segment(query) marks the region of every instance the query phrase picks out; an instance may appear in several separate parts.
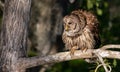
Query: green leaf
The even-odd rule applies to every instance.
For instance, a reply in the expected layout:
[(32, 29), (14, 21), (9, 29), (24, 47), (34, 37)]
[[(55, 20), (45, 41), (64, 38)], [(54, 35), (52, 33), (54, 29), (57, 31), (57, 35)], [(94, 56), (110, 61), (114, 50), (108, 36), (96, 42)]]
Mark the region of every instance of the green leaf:
[(103, 13), (102, 9), (97, 8), (97, 13), (98, 15), (102, 15)]
[(106, 2), (104, 2), (104, 6), (107, 8), (108, 7), (108, 3)]
[(95, 3), (97, 7), (99, 7), (99, 3), (97, 2)]
[(113, 66), (116, 67), (117, 66), (117, 62), (115, 58), (113, 61)]
[(91, 0), (87, 0), (87, 8), (89, 9), (93, 8), (93, 4)]

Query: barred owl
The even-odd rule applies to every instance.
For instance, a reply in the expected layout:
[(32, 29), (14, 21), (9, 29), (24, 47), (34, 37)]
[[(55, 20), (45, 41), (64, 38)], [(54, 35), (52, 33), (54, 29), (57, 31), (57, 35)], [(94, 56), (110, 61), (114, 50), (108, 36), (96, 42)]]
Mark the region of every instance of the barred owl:
[(97, 19), (91, 12), (80, 10), (74, 10), (76, 11), (72, 11), (69, 15), (67, 15), (63, 18), (64, 26), (64, 31), (62, 37), (64, 44), (65, 42), (66, 49), (70, 50), (70, 52), (73, 56), (75, 50), (81, 49), (79, 50), (86, 51), (88, 49), (96, 48), (96, 47), (100, 45), (100, 39), (98, 29), (98, 25), (99, 23)]

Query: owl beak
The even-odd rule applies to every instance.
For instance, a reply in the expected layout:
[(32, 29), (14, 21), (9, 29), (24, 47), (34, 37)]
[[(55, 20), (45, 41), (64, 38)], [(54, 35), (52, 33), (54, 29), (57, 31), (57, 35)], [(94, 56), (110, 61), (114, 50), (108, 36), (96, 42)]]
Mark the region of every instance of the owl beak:
[(65, 26), (65, 31), (68, 31), (69, 29), (68, 25)]

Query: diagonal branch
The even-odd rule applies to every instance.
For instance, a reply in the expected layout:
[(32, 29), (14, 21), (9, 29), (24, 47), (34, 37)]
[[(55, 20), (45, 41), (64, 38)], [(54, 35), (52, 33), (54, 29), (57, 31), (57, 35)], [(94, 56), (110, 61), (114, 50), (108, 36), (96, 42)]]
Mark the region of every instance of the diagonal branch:
[[(49, 55), (44, 57), (37, 56), (29, 58), (23, 58), (19, 59), (18, 65), (19, 63), (20, 66), (18, 67), (27, 68), (28, 68), (40, 65), (48, 64), (52, 63), (56, 63), (75, 59), (89, 58), (93, 57), (92, 54), (92, 53), (96, 53), (100, 55), (100, 56), (104, 58), (108, 58), (115, 59), (113, 58), (120, 59), (120, 52), (116, 51), (104, 50), (102, 49), (104, 46), (103, 47), (102, 46), (100, 50), (100, 48), (98, 49), (89, 49), (85, 52), (83, 52), (80, 50), (75, 51), (74, 56), (75, 57), (71, 57), (70, 54), (70, 52), (61, 52), (53, 55)], [(108, 47), (112, 48), (113, 47), (114, 49), (115, 44), (114, 46), (110, 46), (112, 47), (108, 46)], [(119, 46), (117, 47), (120, 48), (120, 46), (118, 45), (115, 46)], [(104, 45), (106, 46), (108, 45)]]

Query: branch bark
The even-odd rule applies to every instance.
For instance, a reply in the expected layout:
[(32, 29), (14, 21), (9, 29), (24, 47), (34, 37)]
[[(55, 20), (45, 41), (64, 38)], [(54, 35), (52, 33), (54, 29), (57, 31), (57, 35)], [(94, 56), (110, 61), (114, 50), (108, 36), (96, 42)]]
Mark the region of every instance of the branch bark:
[(92, 56), (93, 58), (92, 53), (96, 53), (100, 55), (100, 56), (104, 58), (108, 58), (115, 59), (113, 58), (118, 59), (120, 59), (120, 52), (116, 51), (104, 50), (103, 48), (105, 47), (106, 48), (110, 47), (111, 48), (117, 47), (115, 48), (120, 48), (120, 45), (106, 45), (98, 49), (89, 49), (85, 52), (83, 52), (80, 50), (75, 51), (75, 52), (73, 57), (70, 56), (70, 52), (63, 52), (57, 53), (53, 55), (50, 55), (42, 57), (38, 56), (29, 58), (23, 58), (19, 59), (19, 63), (20, 67), (27, 68), (29, 68), (35, 66), (42, 65), (46, 64), (55, 63), (66, 61), (76, 59), (88, 58), (92, 58)]

